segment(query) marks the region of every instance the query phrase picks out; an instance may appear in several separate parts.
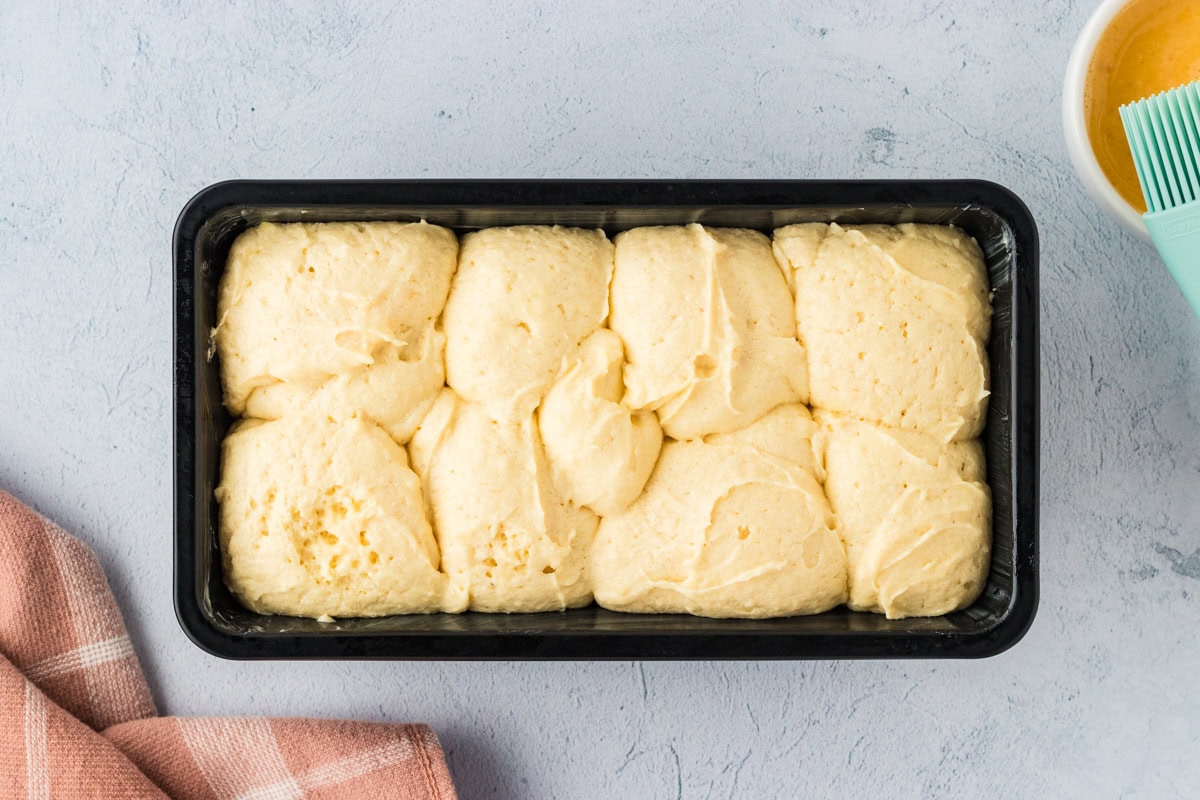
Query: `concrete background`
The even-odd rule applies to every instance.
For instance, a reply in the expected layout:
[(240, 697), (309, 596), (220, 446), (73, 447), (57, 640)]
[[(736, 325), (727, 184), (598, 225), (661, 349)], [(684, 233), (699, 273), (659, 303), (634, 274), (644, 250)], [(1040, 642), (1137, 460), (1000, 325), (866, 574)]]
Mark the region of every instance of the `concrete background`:
[[(1095, 2), (956, 2), (656, 3), (649, 9), (612, 3), (299, 3), (287, 10), (264, 4), (7, 2), (0, 9), (0, 484), (91, 543), (105, 565), (161, 706), (167, 713), (309, 715), (428, 721), (441, 735), (463, 798), (696, 797), (1194, 797), (1200, 794), (1200, 697), (1200, 327), (1151, 249), (1122, 232), (1089, 201), (1071, 171), (1060, 135), (1060, 83), (1071, 43)], [(171, 229), (182, 204), (204, 184), (232, 177), (980, 177), (1006, 183), (1030, 205), (1043, 235), (1042, 610), (1026, 639), (1000, 658), (970, 663), (229, 663), (202, 654), (178, 628), (171, 606)]]

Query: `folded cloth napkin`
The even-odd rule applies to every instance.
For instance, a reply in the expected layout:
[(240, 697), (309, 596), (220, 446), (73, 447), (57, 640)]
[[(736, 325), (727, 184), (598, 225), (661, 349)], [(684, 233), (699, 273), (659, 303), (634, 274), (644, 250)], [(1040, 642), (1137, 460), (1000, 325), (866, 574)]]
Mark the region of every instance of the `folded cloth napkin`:
[(6, 494), (0, 491), (0, 798), (197, 798), (202, 800), (309, 798), (430, 798), (450, 800), (456, 797), (439, 742), (428, 726), (297, 719), (159, 717), (102, 570), (90, 548)]

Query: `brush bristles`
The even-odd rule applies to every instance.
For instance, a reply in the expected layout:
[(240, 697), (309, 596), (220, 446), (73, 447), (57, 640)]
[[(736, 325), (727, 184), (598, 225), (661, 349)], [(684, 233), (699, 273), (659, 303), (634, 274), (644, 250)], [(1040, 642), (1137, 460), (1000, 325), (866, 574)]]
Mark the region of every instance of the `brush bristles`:
[(1120, 112), (1135, 164), (1140, 184), (1150, 212), (1163, 211), (1200, 200), (1200, 81), (1120, 107)]

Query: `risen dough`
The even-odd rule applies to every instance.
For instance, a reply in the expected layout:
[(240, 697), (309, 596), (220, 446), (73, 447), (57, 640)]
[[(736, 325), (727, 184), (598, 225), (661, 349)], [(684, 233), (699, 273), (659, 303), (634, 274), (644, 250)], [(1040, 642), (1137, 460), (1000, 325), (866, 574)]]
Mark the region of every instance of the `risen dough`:
[(665, 443), (657, 466), (641, 496), (623, 513), (602, 519), (593, 550), (592, 569), (597, 603), (609, 609), (640, 612), (683, 612), (712, 617), (767, 617), (821, 612), (846, 601), (846, 556), (822, 489), (809, 466), (814, 463), (810, 441), (813, 425), (803, 405), (784, 406), (737, 433), (712, 436), (700, 441)]
[(463, 239), (458, 270), (444, 314), (447, 382), (465, 401), (489, 405), (497, 416), (524, 417), (535, 409), (560, 369), (562, 359), (571, 354), (580, 342), (603, 323), (608, 315), (608, 292), (613, 266), (613, 247), (602, 231), (542, 226), (485, 229), (468, 235)]
[(890, 618), (941, 615), (967, 606), (977, 598), (986, 580), (991, 542), (991, 511), (982, 448), (977, 441), (943, 443), (925, 434), (891, 429), (818, 410), (815, 415), (820, 431), (817, 438), (827, 473), (825, 487), (848, 550), (851, 609), (883, 612)]
[(480, 611), (521, 612), (556, 610), (588, 604), (592, 594), (586, 559), (598, 521), (591, 511), (574, 507), (555, 488), (532, 415), (516, 419), (497, 419), (483, 406), (463, 401), (448, 389), (441, 394), (409, 444), (414, 466), (423, 482), (441, 548), (443, 568), (450, 578), (450, 596), (462, 607)]
[[(226, 405), (232, 413), (272, 418), (299, 409), (342, 418), (361, 412), (383, 425), (402, 443), (442, 383), (442, 340), (430, 332), (444, 305), (456, 262), (457, 240), (450, 230), (421, 223), (376, 222), (372, 223), (261, 223), (236, 238), (219, 287), (218, 324), (213, 334), (220, 360)], [(406, 388), (394, 393), (389, 387), (400, 384)]]
[(788, 270), (792, 270), (798, 335), (807, 350), (812, 405), (908, 430), (923, 431), (943, 441), (974, 438), (982, 429), (986, 407), (988, 370), (985, 346), (990, 323), (990, 298), (982, 255), (973, 239), (953, 227), (925, 225), (871, 226), (849, 229), (830, 225), (816, 248), (813, 244), (821, 226), (789, 226), (775, 232), (775, 252)]
[(374, 363), (332, 377), (320, 383), (274, 383), (254, 390), (247, 399), (245, 411), (249, 417), (272, 419), (295, 413), (321, 414), (339, 419), (360, 412), (367, 414), (399, 443), (407, 443), (444, 384), (443, 352), (445, 337), (441, 332), (430, 328), (402, 350), (402, 358), (380, 358)]
[(983, 588), (989, 559), (991, 510), (979, 434), (986, 405), (990, 300), (982, 256), (974, 241), (954, 227), (793, 225), (774, 233), (691, 226), (628, 229), (611, 244), (602, 231), (542, 226), (486, 229), (467, 235), (460, 250), (452, 232), (422, 223), (261, 224), (236, 239), (221, 283), (215, 340), (229, 411), (255, 418), (237, 423), (223, 444), (219, 537), (227, 583), (252, 611), (315, 617), (451, 611), (533, 612), (599, 604), (614, 610), (754, 618), (817, 613), (841, 604), (894, 617), (941, 615), (970, 605)]
[(808, 381), (804, 350), (796, 340), (792, 302), (783, 272), (772, 256), (770, 241), (762, 234), (751, 230), (707, 228), (695, 224), (684, 227), (652, 227), (631, 229), (617, 236), (610, 326), (623, 340), (626, 352), (626, 404), (632, 408), (656, 410), (665, 434), (683, 441), (743, 427), (779, 404), (808, 400)]
[(544, 399), (538, 414), (539, 429), (556, 484), (564, 496), (578, 506), (586, 506), (601, 516), (616, 513), (628, 505), (641, 491), (657, 459), (662, 443), (661, 430), (653, 412), (632, 412), (620, 402), (623, 392), (622, 377), (622, 349), (619, 337), (606, 328), (592, 334), (565, 363), (563, 371)]
[(239, 422), (223, 443), (221, 481), (216, 493), (220, 506), (220, 540), (226, 583), (248, 608), (261, 613), (314, 617), (369, 616), (440, 611), (448, 581), (438, 569), (438, 549), (424, 511), (419, 480), (408, 466), (405, 450), (374, 424), (357, 418), (338, 423), (324, 417), (289, 415), (279, 420)]

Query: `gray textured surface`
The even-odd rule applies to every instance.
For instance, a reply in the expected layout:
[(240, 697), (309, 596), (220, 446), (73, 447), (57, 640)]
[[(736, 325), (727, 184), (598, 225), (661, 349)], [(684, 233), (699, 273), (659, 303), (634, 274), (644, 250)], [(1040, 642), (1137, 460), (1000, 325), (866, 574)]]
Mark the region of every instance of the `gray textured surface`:
[[(1059, 130), (1059, 88), (1068, 49), (1093, 3), (792, 3), (735, 11), (726, 3), (662, 3), (651, 12), (602, 4), (484, 5), (309, 3), (286, 13), (263, 5), (55, 5), (8, 0), (0, 13), (0, 484), (93, 544), (110, 576), (162, 708), (180, 714), (264, 713), (429, 721), (440, 732), (463, 797), (999, 797), (1193, 797), (1200, 793), (1200, 694), (1200, 327), (1153, 253), (1100, 215), (1071, 174)], [(1007, 184), (1029, 203), (1043, 234), (1043, 596), (1040, 614), (1026, 640), (1001, 657), (976, 663), (240, 664), (209, 658), (184, 639), (171, 611), (170, 233), (177, 212), (196, 189), (228, 177), (403, 177), (407, 176), (718, 177), (983, 177)]]

